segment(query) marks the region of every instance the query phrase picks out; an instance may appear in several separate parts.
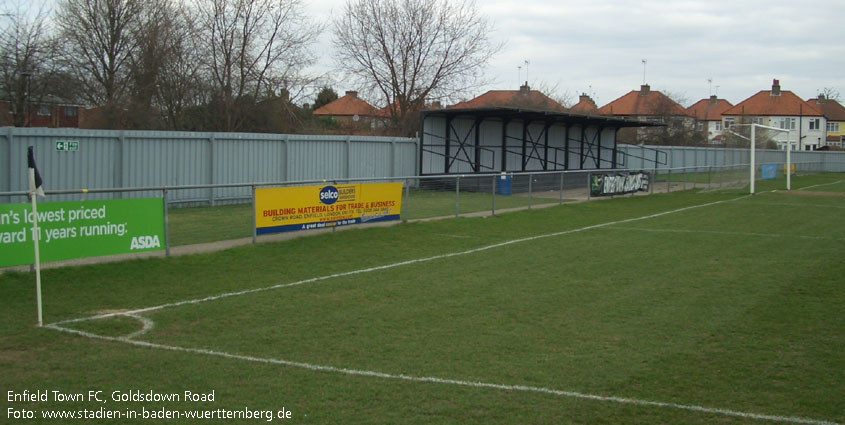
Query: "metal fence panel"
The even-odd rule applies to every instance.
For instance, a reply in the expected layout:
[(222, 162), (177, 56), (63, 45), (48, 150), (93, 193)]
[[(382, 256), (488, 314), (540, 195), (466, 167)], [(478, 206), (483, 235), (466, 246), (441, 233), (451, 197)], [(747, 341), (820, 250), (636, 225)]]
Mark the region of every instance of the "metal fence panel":
[[(36, 159), (48, 190), (60, 190), (90, 188), (119, 188), (278, 182), (300, 180), (417, 175), (417, 139), (380, 137), (227, 133), (206, 133), (151, 131), (122, 131), (7, 127), (0, 135), (0, 191), (7, 192), (27, 190), (25, 156), (27, 146), (35, 146)], [(171, 202), (223, 202), (249, 197), (248, 188), (208, 188), (179, 190), (168, 195)], [(160, 190), (111, 194), (88, 194), (86, 199), (160, 196)], [(76, 141), (77, 150), (69, 151), (57, 150), (56, 141)], [(53, 200), (58, 201), (79, 199), (79, 195), (57, 195)], [(6, 196), (0, 202), (18, 202), (22, 200)]]

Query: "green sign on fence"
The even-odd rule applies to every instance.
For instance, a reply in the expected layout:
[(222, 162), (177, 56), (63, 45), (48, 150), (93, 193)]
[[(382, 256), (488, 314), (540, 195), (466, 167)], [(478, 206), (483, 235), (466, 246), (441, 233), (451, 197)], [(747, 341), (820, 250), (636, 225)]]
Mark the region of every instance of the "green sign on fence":
[(56, 151), (78, 151), (79, 147), (79, 141), (63, 140), (59, 140), (55, 142)]
[[(165, 249), (163, 200), (159, 198), (137, 199), (64, 202), (44, 202), (37, 205), (38, 222), (40, 237), (39, 241), (40, 261), (44, 262), (109, 255), (160, 250)], [(0, 204), (0, 267), (30, 264), (34, 263), (32, 224), (33, 215), (30, 204)]]

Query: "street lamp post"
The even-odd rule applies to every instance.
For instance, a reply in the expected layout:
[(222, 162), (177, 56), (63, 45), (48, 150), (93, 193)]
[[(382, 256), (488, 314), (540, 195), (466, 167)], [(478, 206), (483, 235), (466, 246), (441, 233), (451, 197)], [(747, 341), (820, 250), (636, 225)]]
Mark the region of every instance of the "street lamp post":
[(23, 119), (23, 126), (28, 128), (29, 124), (30, 115), (29, 100), (31, 80), (33, 73), (24, 71), (20, 74), (24, 81), (23, 111), (24, 116)]

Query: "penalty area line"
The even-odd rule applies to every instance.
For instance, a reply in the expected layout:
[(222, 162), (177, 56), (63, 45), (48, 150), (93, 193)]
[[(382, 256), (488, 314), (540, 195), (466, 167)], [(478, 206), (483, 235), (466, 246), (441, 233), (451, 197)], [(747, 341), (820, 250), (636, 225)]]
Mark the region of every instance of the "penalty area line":
[(135, 340), (125, 337), (110, 337), (62, 327), (54, 324), (44, 326), (57, 331), (94, 339), (123, 343), (146, 348), (219, 357), (228, 359), (299, 368), (312, 371), (402, 381), (416, 383), (426, 383), (505, 391), (553, 395), (561, 397), (629, 405), (679, 410), (732, 417), (795, 424), (818, 425), (842, 425), (835, 422), (798, 417), (761, 414), (718, 408), (613, 396), (608, 396), (533, 386), (500, 384), (477, 381), (468, 381), (446, 378), (393, 374), (373, 371), (344, 368), (278, 359), (257, 357), (205, 349), (174, 346)]
[(751, 194), (740, 197), (684, 207), (672, 210), (631, 218), (596, 224), (579, 228), (511, 240), (462, 251), (408, 260), (395, 263), (310, 278), (299, 281), (226, 293), (200, 298), (169, 303), (139, 309), (108, 313), (54, 322), (53, 325), (59, 325), (124, 316), (132, 316), (169, 308), (213, 301), (225, 298), (304, 285), (321, 281), (384, 270), (426, 262), (477, 253), (521, 243), (582, 232), (617, 225), (640, 221), (691, 210), (749, 198)]
[(826, 186), (839, 184), (843, 182), (843, 180), (839, 180), (834, 182), (828, 183), (818, 184), (804, 187), (797, 189), (796, 190), (800, 191), (812, 188)]
[(738, 232), (724, 231), (702, 230), (674, 229), (660, 229), (639, 227), (621, 226), (612, 226), (607, 228), (610, 230), (623, 230), (638, 231), (658, 233), (676, 233), (699, 234), (710, 234), (717, 235), (740, 236), (759, 237), (772, 238), (790, 238), (816, 240), (824, 240), (841, 241), (845, 239), (832, 237), (817, 236), (768, 233)]

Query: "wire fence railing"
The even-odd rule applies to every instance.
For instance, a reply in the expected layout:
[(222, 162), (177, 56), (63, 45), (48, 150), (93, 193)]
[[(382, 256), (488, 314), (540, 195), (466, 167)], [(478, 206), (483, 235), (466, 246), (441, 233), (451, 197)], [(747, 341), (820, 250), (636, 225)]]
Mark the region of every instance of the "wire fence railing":
[[(628, 169), (424, 176), (315, 180), (231, 184), (61, 190), (47, 190), (46, 202), (56, 195), (63, 195), (61, 199), (76, 201), (109, 198), (153, 197), (164, 199), (165, 251), (168, 256), (172, 247), (251, 238), (254, 243), (265, 237), (257, 235), (255, 221), (255, 193), (258, 188), (362, 183), (403, 182), (401, 217), (402, 222), (440, 218), (498, 214), (502, 212), (588, 201), (600, 197), (636, 196), (693, 189), (712, 190), (741, 190), (749, 184), (750, 175), (748, 163), (739, 165), (650, 169), (637, 172)], [(795, 163), (795, 175), (833, 171), (824, 163)], [(27, 203), (27, 191), (0, 192), (0, 199), (13, 203)], [(222, 193), (235, 189), (242, 195), (221, 200), (204, 194)], [(178, 194), (182, 191), (202, 192), (205, 196), (187, 198)], [(776, 164), (779, 171), (776, 179), (785, 177), (783, 164)], [(759, 167), (754, 179), (763, 179)]]

